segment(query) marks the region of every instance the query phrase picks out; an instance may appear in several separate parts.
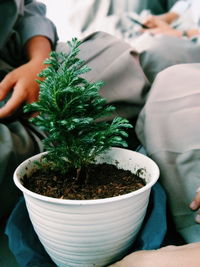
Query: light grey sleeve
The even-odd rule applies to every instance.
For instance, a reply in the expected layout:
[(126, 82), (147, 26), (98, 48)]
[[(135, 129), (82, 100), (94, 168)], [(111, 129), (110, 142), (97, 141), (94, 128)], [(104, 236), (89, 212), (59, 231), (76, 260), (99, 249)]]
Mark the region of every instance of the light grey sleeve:
[(58, 38), (55, 26), (46, 16), (46, 7), (44, 4), (37, 2), (34, 0), (26, 0), (25, 3), (24, 9), (24, 13), (22, 17), (17, 25), (17, 30), (21, 36), (22, 44), (23, 45), (31, 38), (35, 36), (40, 35), (47, 37), (51, 42), (53, 46), (53, 48), (55, 44), (58, 39)]

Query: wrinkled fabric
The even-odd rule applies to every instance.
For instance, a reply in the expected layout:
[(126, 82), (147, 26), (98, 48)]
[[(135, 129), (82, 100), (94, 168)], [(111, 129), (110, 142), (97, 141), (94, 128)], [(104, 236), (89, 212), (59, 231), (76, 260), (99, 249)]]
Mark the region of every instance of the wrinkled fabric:
[(39, 140), (39, 136), (36, 135), (27, 128), (19, 121), (15, 121), (7, 124), (0, 123), (0, 184), (0, 218), (5, 214), (9, 213), (16, 200), (20, 194), (19, 190), (15, 187), (13, 180), (13, 175), (14, 171), (19, 164), (26, 159), (31, 156), (38, 153), (42, 150)]
[(200, 109), (200, 64), (182, 64), (171, 67), (159, 73), (153, 84), (147, 101), (137, 121), (136, 130), (138, 138), (146, 149), (147, 153), (158, 165), (161, 172), (160, 181), (166, 190), (169, 200), (171, 212), (178, 231), (187, 243), (200, 242), (200, 226), (194, 222), (195, 213), (189, 209), (189, 204), (192, 200), (195, 194), (196, 190), (200, 185), (200, 129), (199, 125)]
[(26, 42), (31, 38), (38, 35), (45, 36), (51, 41), (53, 48), (58, 40), (56, 29), (52, 22), (45, 16), (46, 10), (45, 5), (34, 0), (9, 0), (5, 1), (0, 1), (0, 23), (1, 27), (0, 34), (0, 58), (2, 59), (14, 67), (18, 66), (25, 62), (23, 49)]
[[(33, 0), (6, 0), (0, 1), (0, 23), (1, 27), (0, 34), (0, 81), (4, 78), (6, 74), (26, 61), (24, 52), (23, 51), (24, 45), (32, 36), (41, 35), (48, 37), (54, 47), (55, 45), (57, 38), (55, 26), (45, 17), (45, 12), (46, 10), (44, 5)], [(8, 215), (20, 194), (19, 190), (15, 186), (13, 180), (13, 173), (16, 167), (23, 161), (29, 157), (42, 151), (41, 139), (43, 136), (41, 132), (25, 120), (20, 117), (22, 110), (18, 110), (15, 114), (8, 118), (2, 119), (0, 121), (0, 204), (0, 219), (4, 216)], [(4, 100), (0, 101), (0, 108), (4, 105), (9, 98), (12, 90)]]
[[(134, 49), (128, 44), (122, 40), (114, 36), (104, 32), (96, 32), (83, 39), (80, 48), (79, 57), (85, 61), (85, 62), (92, 70), (83, 75), (87, 80), (92, 82), (97, 81), (103, 81), (104, 85), (100, 90), (100, 94), (106, 99), (108, 104), (114, 104), (117, 108), (117, 114), (124, 117), (131, 118), (136, 118), (138, 115), (146, 100), (147, 94), (150, 88), (150, 84), (144, 74), (139, 62), (137, 53), (134, 54)], [(67, 44), (59, 44), (56, 50), (68, 53), (69, 51)]]
[(171, 66), (184, 63), (200, 63), (200, 43), (199, 38), (185, 39), (174, 37), (173, 36), (159, 35), (153, 36), (149, 34), (144, 34), (134, 42), (132, 43), (136, 50), (139, 51), (140, 64), (146, 76), (151, 83), (153, 82), (157, 74), (161, 71)]

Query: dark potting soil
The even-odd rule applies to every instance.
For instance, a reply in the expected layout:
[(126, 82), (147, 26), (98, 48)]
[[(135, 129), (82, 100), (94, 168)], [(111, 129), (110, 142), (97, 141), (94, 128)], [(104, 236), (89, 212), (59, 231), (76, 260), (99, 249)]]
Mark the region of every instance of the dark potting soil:
[(87, 171), (88, 175), (87, 178), (83, 177), (78, 181), (69, 174), (62, 175), (59, 173), (50, 171), (44, 168), (39, 169), (32, 173), (31, 177), (23, 176), (23, 185), (30, 190), (37, 193), (42, 195), (56, 198), (71, 199), (81, 200), (92, 199), (97, 199), (111, 197), (125, 194), (136, 190), (142, 188), (146, 184), (145, 180), (139, 177), (139, 171), (135, 174), (134, 174), (127, 170), (119, 169), (114, 165), (104, 163), (96, 165), (94, 164), (89, 165)]

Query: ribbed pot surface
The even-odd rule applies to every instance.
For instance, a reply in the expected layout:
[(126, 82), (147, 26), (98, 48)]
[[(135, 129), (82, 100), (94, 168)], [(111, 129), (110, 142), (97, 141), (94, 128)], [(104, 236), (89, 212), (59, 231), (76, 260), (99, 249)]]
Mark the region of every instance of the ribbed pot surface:
[(105, 266), (121, 258), (131, 246), (140, 228), (143, 221), (148, 203), (150, 191), (152, 186), (157, 180), (159, 176), (159, 170), (156, 164), (149, 158), (141, 154), (125, 149), (117, 148), (113, 148), (108, 152), (99, 158), (98, 162), (105, 162), (113, 163), (117, 162), (120, 168), (128, 169), (135, 172), (139, 168), (145, 168), (144, 176), (148, 184), (137, 191), (124, 195), (116, 197), (96, 200), (75, 200), (57, 199), (39, 195), (28, 190), (20, 183), (20, 179), (25, 173), (30, 172), (32, 162), (39, 158), (41, 154), (35, 156), (22, 163), (16, 170), (14, 176), (14, 180), (17, 186), (23, 191), (28, 211), (35, 230), (40, 240), (53, 261), (60, 267), (76, 267)]

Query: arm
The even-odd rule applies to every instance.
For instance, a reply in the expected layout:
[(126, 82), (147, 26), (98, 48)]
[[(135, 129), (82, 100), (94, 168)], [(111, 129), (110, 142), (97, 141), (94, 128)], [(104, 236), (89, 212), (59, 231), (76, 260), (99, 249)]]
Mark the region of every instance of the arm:
[(176, 13), (174, 12), (167, 12), (169, 13), (165, 13), (161, 15), (151, 15), (146, 18), (143, 23), (148, 27), (151, 28), (155, 28), (159, 22), (159, 21), (163, 22), (167, 24), (170, 24), (178, 18), (180, 16)]
[[(152, 27), (147, 26), (151, 29), (142, 29), (142, 31), (147, 32), (154, 34), (161, 34), (178, 37), (180, 38), (184, 36), (189, 38), (200, 35), (200, 29), (196, 28), (197, 29), (189, 29), (185, 31), (183, 31), (176, 29), (173, 28), (167, 23), (163, 20), (158, 19), (154, 19), (150, 22), (152, 26)], [(145, 23), (145, 25), (148, 25), (148, 23)]]
[(162, 21), (166, 23), (166, 24), (170, 24), (180, 17), (186, 10), (190, 8), (190, 1), (186, 0), (180, 0), (176, 2), (170, 10), (170, 11), (164, 14), (156, 16), (150, 16), (145, 20), (145, 24), (150, 28), (153, 28), (157, 26), (156, 23), (156, 21)]
[(28, 40), (35, 36), (43, 36), (47, 38), (51, 41), (52, 47), (53, 49), (58, 39), (58, 38), (55, 26), (46, 16), (46, 7), (44, 4), (37, 2), (34, 0), (25, 0), (24, 10), (23, 11), (23, 15), (17, 24), (17, 25), (16, 29), (20, 36), (22, 43), (23, 47), (28, 41)]
[(172, 28), (169, 24), (162, 20), (158, 19), (157, 19), (153, 21), (154, 25), (152, 28), (147, 29), (143, 29), (140, 31), (147, 32), (148, 32), (154, 35), (159, 34), (167, 35), (171, 36), (175, 36), (176, 37), (181, 38), (183, 35), (182, 31), (175, 29)]
[(30, 103), (37, 100), (39, 92), (39, 87), (36, 81), (37, 75), (44, 67), (43, 61), (47, 58), (51, 49), (51, 45), (50, 40), (43, 36), (35, 36), (29, 40), (25, 45), (25, 51), (28, 61), (28, 62), (12, 71), (7, 75), (5, 77), (0, 84), (0, 101), (3, 100), (11, 89), (14, 89), (11, 97), (4, 107), (0, 108), (0, 118), (10, 117), (24, 102)]
[(153, 267), (157, 266), (162, 267), (178, 267), (176, 266), (186, 267), (190, 266), (195, 267), (199, 267), (199, 263), (200, 243), (192, 243), (194, 244), (190, 244), (181, 246), (168, 246), (157, 250), (145, 251), (141, 251), (135, 252), (129, 255), (122, 260), (110, 266), (111, 267)]
[(6, 98), (7, 94), (13, 90), (12, 96), (11, 97), (4, 107), (0, 109), (0, 119), (4, 118), (9, 117), (19, 109), (23, 103), (29, 103), (37, 100), (39, 92), (39, 87), (35, 80), (37, 78), (37, 74), (44, 68), (43, 61), (48, 57), (49, 53), (56, 43), (57, 39), (57, 35), (55, 27), (52, 22), (45, 17), (46, 9), (44, 5), (34, 0), (25, 0), (25, 4), (22, 11), (23, 16), (19, 20), (17, 24), (16, 29), (21, 39), (22, 46), (26, 63), (17, 68), (11, 72), (1, 81), (0, 86), (0, 101)]
[(185, 35), (189, 38), (194, 37), (200, 35), (200, 29), (196, 28), (194, 29), (187, 29), (189, 30), (185, 31)]

